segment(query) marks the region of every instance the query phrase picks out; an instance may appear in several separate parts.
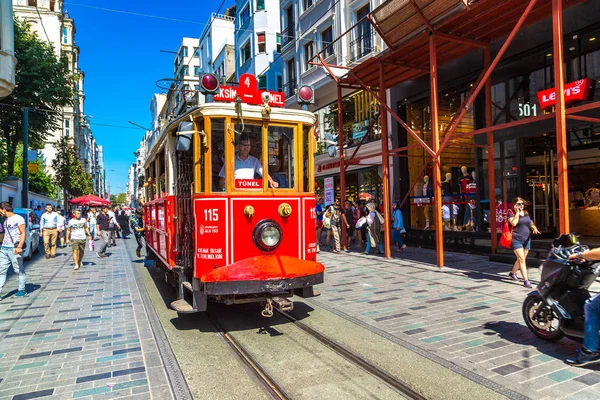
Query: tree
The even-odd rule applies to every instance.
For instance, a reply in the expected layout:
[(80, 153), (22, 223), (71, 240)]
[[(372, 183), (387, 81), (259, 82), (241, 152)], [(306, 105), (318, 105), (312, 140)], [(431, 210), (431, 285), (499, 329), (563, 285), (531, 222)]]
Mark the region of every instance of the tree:
[(116, 195), (112, 194), (110, 196), (110, 202), (114, 205), (125, 205), (127, 202), (127, 197), (125, 193), (121, 193)]
[(54, 145), (56, 152), (56, 157), (52, 162), (52, 167), (55, 171), (55, 175), (54, 179), (55, 183), (63, 189), (65, 202), (69, 195), (75, 197), (92, 193), (93, 185), (92, 176), (87, 173), (79, 161), (78, 156), (77, 148), (68, 137), (61, 137)]
[(16, 78), (16, 87), (11, 95), (1, 101), (10, 106), (0, 106), (0, 131), (6, 150), (6, 157), (3, 161), (6, 165), (6, 173), (13, 176), (15, 172), (15, 160), (17, 145), (22, 142), (23, 132), (23, 107), (30, 107), (29, 116), (29, 142), (31, 148), (42, 148), (48, 133), (61, 127), (61, 107), (72, 104), (75, 76), (69, 73), (66, 56), (58, 60), (51, 44), (41, 41), (36, 33), (32, 33), (26, 21), (15, 18), (14, 25), (14, 46), (17, 63), (15, 74)]

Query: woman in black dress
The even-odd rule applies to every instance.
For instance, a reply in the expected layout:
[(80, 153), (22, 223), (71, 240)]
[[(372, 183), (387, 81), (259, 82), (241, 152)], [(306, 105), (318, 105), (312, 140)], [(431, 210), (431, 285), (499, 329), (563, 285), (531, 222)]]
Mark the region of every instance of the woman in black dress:
[(130, 236), (131, 232), (129, 226), (129, 218), (124, 210), (121, 210), (120, 214), (117, 217), (117, 221), (119, 225), (121, 228), (121, 232), (124, 238), (126, 239), (129, 234)]
[(536, 234), (540, 233), (527, 212), (524, 208), (526, 203), (523, 198), (518, 197), (512, 200), (514, 209), (508, 212), (508, 221), (512, 226), (512, 242), (511, 246), (517, 258), (509, 275), (514, 280), (518, 280), (516, 273), (520, 270), (523, 278), (525, 287), (530, 288), (531, 286), (527, 275), (526, 258), (531, 246), (531, 233)]

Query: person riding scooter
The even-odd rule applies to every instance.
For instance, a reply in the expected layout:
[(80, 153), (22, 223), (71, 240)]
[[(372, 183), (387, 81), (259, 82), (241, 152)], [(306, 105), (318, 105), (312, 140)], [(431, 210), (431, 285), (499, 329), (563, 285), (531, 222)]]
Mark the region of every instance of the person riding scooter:
[[(599, 343), (600, 341), (600, 294), (597, 294), (585, 302), (585, 314), (584, 337), (583, 347), (577, 351), (574, 357), (568, 358), (565, 362), (570, 365), (575, 366), (584, 366), (595, 363), (600, 363)], [(593, 249), (571, 255), (568, 260), (600, 260), (600, 248)]]

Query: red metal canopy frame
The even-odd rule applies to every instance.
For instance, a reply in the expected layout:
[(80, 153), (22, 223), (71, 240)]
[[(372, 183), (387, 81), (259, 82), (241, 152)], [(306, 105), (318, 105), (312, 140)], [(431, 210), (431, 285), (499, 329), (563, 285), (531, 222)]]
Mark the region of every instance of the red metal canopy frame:
[[(558, 172), (560, 233), (569, 233), (566, 118), (598, 123), (597, 118), (574, 115), (579, 112), (600, 108), (600, 102), (565, 109), (564, 89), (562, 12), (563, 4), (568, 7), (583, 0), (480, 0), (471, 5), (462, 0), (389, 0), (365, 17), (388, 48), (377, 55), (349, 67), (327, 64), (321, 54), (317, 54), (318, 62), (313, 63), (325, 68), (338, 87), (338, 110), (342, 109), (342, 88), (361, 88), (370, 93), (380, 106), (384, 213), (390, 216), (389, 175), (389, 156), (408, 156), (402, 153), (412, 148), (423, 148), (433, 162), (434, 211), (437, 257), (437, 266), (444, 267), (440, 154), (445, 148), (454, 144), (451, 140), (485, 133), (487, 137), (490, 222), (492, 253), (497, 250), (495, 181), (494, 160), (494, 131), (554, 118), (556, 125)], [(534, 23), (552, 15), (556, 101), (555, 112), (499, 125), (493, 125), (492, 111), (491, 74), (521, 28)], [(445, 130), (440, 133), (438, 119), (438, 66), (468, 54), (478, 48), (484, 48), (484, 69)], [(387, 104), (386, 90), (404, 81), (415, 79), (428, 73), (430, 77), (432, 144), (425, 143)], [(485, 115), (486, 127), (457, 135), (455, 130), (482, 90), (485, 98)], [(388, 150), (387, 119), (388, 114), (402, 126), (417, 143), (399, 148)], [(347, 161), (344, 152), (340, 150), (340, 196), (345, 199), (345, 165), (356, 163), (357, 148)], [(390, 218), (385, 219), (385, 256), (391, 258), (391, 233)], [(492, 60), (490, 43), (506, 36), (505, 42)], [(426, 170), (427, 162), (422, 168), (406, 194), (402, 203), (406, 202), (416, 183)], [(344, 143), (343, 114), (338, 112), (339, 143)], [(334, 69), (348, 70), (344, 76), (336, 77)], [(336, 40), (352, 32), (362, 20)], [(346, 236), (342, 225), (342, 238), (345, 247)]]

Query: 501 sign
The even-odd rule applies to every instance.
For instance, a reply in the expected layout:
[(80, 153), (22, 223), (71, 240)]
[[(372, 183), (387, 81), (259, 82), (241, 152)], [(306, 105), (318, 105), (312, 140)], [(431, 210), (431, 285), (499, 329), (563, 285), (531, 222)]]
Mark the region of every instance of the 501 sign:
[(519, 117), (524, 117), (537, 116), (537, 106), (536, 104), (532, 105), (528, 103), (523, 104), (521, 103), (519, 104), (518, 105), (519, 113)]

